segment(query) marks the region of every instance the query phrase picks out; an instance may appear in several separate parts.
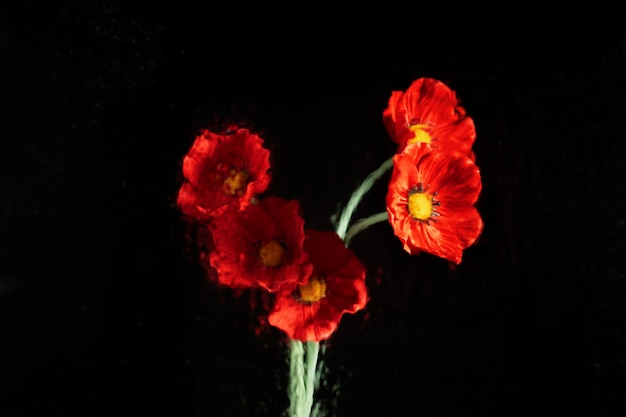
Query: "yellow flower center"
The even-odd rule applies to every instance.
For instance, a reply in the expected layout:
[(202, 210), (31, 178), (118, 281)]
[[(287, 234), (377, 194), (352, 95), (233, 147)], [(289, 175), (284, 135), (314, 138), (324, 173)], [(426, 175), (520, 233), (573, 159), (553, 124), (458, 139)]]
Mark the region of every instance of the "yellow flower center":
[(279, 242), (273, 240), (261, 246), (259, 254), (261, 261), (265, 267), (276, 267), (280, 265), (282, 261), (285, 251), (283, 247)]
[(425, 129), (427, 125), (421, 124), (417, 124), (410, 126), (410, 130), (414, 133), (414, 137), (408, 141), (409, 144), (418, 143), (416, 142), (427, 143), (431, 143), (431, 137), (429, 133)]
[(300, 296), (300, 300), (304, 302), (310, 302), (308, 303), (316, 302), (325, 297), (326, 291), (326, 285), (324, 279), (315, 275), (310, 277), (308, 283), (304, 285), (300, 285), (298, 289)]
[(223, 189), (226, 194), (232, 196), (241, 196), (244, 192), (247, 184), (247, 180), (249, 175), (244, 171), (240, 171), (231, 169), (228, 177), (224, 180), (223, 185)]
[(409, 194), (408, 203), (408, 209), (410, 214), (416, 219), (424, 221), (428, 220), (431, 216), (432, 211), (432, 197), (431, 195), (419, 192), (414, 192), (416, 193)]

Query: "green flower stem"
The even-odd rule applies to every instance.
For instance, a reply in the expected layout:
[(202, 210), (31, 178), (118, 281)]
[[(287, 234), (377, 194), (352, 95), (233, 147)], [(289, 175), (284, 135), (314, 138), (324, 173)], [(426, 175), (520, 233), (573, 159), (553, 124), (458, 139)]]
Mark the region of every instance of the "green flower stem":
[(306, 343), (306, 349), (301, 341), (295, 340), (291, 340), (290, 345), (290, 370), (289, 393), (290, 401), (289, 417), (310, 417), (313, 406), (313, 398), (315, 389), (319, 382), (319, 377), (320, 373), (316, 370), (319, 352), (319, 343), (310, 341)]
[(314, 392), (318, 383), (315, 378), (319, 375), (316, 371), (319, 351), (319, 342), (308, 341), (306, 344), (306, 363), (307, 367), (306, 372), (306, 389), (307, 395), (305, 408), (309, 416), (312, 409)]
[(387, 171), (393, 167), (393, 157), (390, 157), (381, 164), (375, 171), (371, 172), (361, 184), (353, 193), (341, 214), (339, 221), (337, 222), (336, 231), (341, 238), (345, 238), (347, 229), (353, 214), (365, 193), (370, 190), (374, 183)]
[(348, 247), (352, 238), (357, 234), (370, 226), (378, 223), (383, 222), (388, 220), (388, 214), (386, 211), (384, 212), (377, 213), (366, 218), (361, 219), (355, 222), (348, 230), (345, 235), (344, 242), (346, 247)]

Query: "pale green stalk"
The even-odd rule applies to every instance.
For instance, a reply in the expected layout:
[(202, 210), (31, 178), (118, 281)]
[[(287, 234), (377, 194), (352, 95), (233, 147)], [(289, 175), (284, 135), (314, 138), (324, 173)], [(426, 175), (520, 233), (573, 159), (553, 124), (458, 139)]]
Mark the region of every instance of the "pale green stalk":
[(393, 167), (393, 159), (389, 158), (380, 165), (376, 170), (369, 174), (361, 184), (352, 194), (349, 200), (341, 214), (338, 223), (337, 221), (336, 232), (343, 240), (347, 230), (352, 216), (362, 198), (365, 194), (382, 175), (391, 168)]
[(319, 372), (316, 372), (319, 350), (319, 343), (311, 341), (306, 342), (306, 351), (302, 342), (297, 340), (291, 340), (290, 347), (290, 375), (289, 396), (291, 401), (289, 412), (290, 417), (310, 417), (313, 406), (313, 400), (315, 388), (319, 385)]
[(357, 234), (370, 226), (378, 223), (383, 222), (388, 220), (388, 214), (386, 211), (384, 212), (377, 213), (366, 218), (361, 219), (354, 223), (348, 230), (345, 235), (344, 241), (347, 248), (348, 247), (352, 238)]

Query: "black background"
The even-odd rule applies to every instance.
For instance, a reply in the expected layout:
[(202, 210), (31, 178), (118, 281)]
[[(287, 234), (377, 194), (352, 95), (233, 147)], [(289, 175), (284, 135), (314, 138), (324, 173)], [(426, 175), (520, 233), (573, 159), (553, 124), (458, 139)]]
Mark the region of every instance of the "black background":
[[(244, 11), (244, 6), (110, 0), (100, 2), (68, 1), (63, 5), (27, 1), (3, 3), (0, 15), (0, 289), (0, 416), (75, 416), (165, 415), (174, 416), (278, 416), (288, 407), (286, 342), (280, 331), (263, 325), (264, 300), (257, 294), (220, 288), (206, 279), (188, 243), (187, 228), (173, 204), (181, 179), (181, 161), (199, 129), (233, 121), (260, 133), (272, 153), (272, 194), (300, 200), (307, 226), (330, 230), (329, 217), (345, 202), (356, 185), (396, 150), (382, 126), (381, 115), (392, 90), (405, 90), (416, 77), (438, 78), (455, 89), (479, 133), (474, 148), (484, 183), (478, 207), (486, 223), (483, 235), (455, 271), (438, 257), (406, 255), (387, 224), (378, 224), (357, 237), (351, 246), (367, 266), (370, 301), (365, 311), (344, 317), (336, 334), (324, 346), (325, 384), (317, 393), (328, 416), (518, 416), (546, 412), (606, 416), (626, 414), (626, 362), (624, 314), (624, 160), (626, 72), (626, 25), (618, 15), (580, 22), (554, 17), (541, 20), (457, 20), (418, 8), (398, 9), (369, 21), (361, 16), (322, 18), (309, 10)], [(356, 217), (384, 211), (384, 179), (366, 197)]]

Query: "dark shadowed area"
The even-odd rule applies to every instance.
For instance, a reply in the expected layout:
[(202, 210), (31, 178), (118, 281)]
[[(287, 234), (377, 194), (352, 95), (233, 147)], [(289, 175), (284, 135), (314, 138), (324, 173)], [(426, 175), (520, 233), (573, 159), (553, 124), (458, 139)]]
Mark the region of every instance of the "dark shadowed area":
[[(626, 415), (625, 233), (626, 24), (616, 17), (594, 24), (527, 22), (523, 24), (428, 21), (416, 28), (394, 25), (392, 20), (336, 22), (245, 19), (235, 12), (159, 1), (68, 1), (64, 3), (7, 1), (0, 6), (0, 371), (0, 416), (281, 416), (287, 408), (287, 340), (279, 330), (265, 325), (266, 299), (258, 293), (220, 287), (207, 279), (189, 242), (189, 229), (174, 204), (182, 178), (182, 160), (199, 129), (234, 122), (261, 134), (272, 153), (272, 194), (300, 201), (307, 226), (331, 230), (330, 218), (348, 199), (354, 188), (396, 150), (381, 121), (391, 91), (406, 89), (414, 79), (426, 76), (444, 81), (455, 91), (478, 129), (474, 149), (484, 184), (478, 207), (486, 224), (483, 234), (456, 269), (432, 255), (408, 256), (386, 222), (374, 226), (356, 237), (351, 247), (368, 268), (369, 303), (364, 311), (344, 317), (337, 332), (323, 345), (324, 381), (317, 394), (326, 416), (526, 416), (536, 411), (601, 416)], [(385, 210), (386, 176), (366, 196), (355, 217), (362, 217)]]

